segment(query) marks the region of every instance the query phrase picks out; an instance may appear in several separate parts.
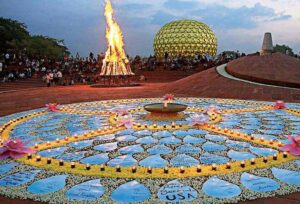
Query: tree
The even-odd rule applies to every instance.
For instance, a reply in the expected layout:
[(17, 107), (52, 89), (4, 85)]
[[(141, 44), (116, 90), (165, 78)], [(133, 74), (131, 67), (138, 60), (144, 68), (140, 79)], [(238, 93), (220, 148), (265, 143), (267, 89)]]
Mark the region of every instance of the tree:
[(46, 36), (38, 35), (31, 36), (27, 30), (26, 25), (17, 21), (11, 19), (7, 19), (0, 17), (0, 52), (5, 52), (10, 49), (15, 51), (17, 53), (26, 49), (27, 55), (34, 57), (42, 57), (46, 56), (55, 59), (60, 59), (69, 54), (68, 48), (64, 45), (64, 40), (59, 40), (52, 38)]
[(278, 52), (286, 54), (287, 52), (292, 54), (293, 53), (293, 49), (288, 46), (283, 44), (284, 45), (280, 45), (276, 44), (274, 47), (274, 52)]
[(0, 37), (1, 35), (0, 42), (0, 51), (3, 52), (7, 50), (8, 49), (16, 49), (17, 44), (21, 41), (29, 37), (30, 37), (29, 33), (27, 30), (27, 29), (26, 25), (15, 20), (9, 19), (7, 19), (0, 17)]

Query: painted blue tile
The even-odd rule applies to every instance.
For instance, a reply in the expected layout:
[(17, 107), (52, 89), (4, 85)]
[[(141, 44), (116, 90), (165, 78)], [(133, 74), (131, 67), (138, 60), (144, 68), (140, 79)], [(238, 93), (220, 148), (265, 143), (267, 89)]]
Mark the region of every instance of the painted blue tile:
[(230, 198), (235, 197), (241, 194), (241, 189), (236, 185), (223, 180), (217, 178), (217, 177), (213, 177), (209, 179), (203, 184), (202, 190), (205, 194), (211, 197), (220, 198)]

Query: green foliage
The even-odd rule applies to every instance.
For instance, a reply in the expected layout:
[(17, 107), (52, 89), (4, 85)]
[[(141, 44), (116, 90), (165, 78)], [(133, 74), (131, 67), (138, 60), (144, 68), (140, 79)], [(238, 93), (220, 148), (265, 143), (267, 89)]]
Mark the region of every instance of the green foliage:
[(26, 53), (30, 56), (41, 57), (45, 56), (56, 59), (62, 58), (65, 55), (70, 53), (67, 48), (64, 44), (63, 40), (59, 40), (45, 36), (39, 35), (31, 36), (27, 30), (27, 28), (24, 24), (17, 21), (11, 19), (7, 19), (0, 17), (0, 52), (5, 52), (8, 50), (13, 50), (17, 52), (26, 49)]
[(291, 49), (289, 46), (285, 45), (278, 45), (277, 43), (275, 47), (274, 45), (274, 51), (277, 52), (284, 53), (285, 55), (287, 50), (289, 53), (293, 53), (292, 47)]
[(30, 37), (28, 30), (27, 32), (27, 28), (24, 24), (12, 19), (7, 19), (0, 17), (0, 37), (1, 35), (0, 42), (0, 51), (5, 51), (8, 49), (14, 49), (20, 42), (20, 41), (29, 37)]

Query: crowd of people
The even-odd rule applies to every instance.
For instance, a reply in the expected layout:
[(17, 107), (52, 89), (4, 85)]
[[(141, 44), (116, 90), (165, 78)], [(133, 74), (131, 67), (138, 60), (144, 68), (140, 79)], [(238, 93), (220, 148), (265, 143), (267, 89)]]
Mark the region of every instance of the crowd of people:
[[(24, 53), (7, 52), (0, 56), (0, 82), (12, 82), (18, 80), (25, 80), (29, 78), (36, 77), (42, 79), (47, 86), (62, 85), (62, 86), (73, 85), (76, 83), (88, 84), (97, 82), (97, 76), (101, 69), (104, 56), (103, 52), (95, 57), (93, 53), (90, 53), (89, 57), (83, 58), (77, 53), (75, 57), (71, 56), (67, 56), (60, 60), (56, 60), (45, 57), (39, 58), (28, 56)], [(207, 55), (196, 55), (192, 58), (187, 58), (183, 56), (179, 55), (172, 57), (166, 52), (164, 58), (159, 60), (155, 56), (143, 57), (137, 56), (133, 58), (128, 57), (131, 67), (133, 72), (144, 71), (155, 71), (159, 66), (166, 70), (173, 70), (192, 71), (200, 67), (204, 70), (227, 62), (246, 55), (244, 53), (240, 54), (239, 51), (235, 52), (231, 51), (232, 52), (223, 52), (215, 58), (213, 58)]]

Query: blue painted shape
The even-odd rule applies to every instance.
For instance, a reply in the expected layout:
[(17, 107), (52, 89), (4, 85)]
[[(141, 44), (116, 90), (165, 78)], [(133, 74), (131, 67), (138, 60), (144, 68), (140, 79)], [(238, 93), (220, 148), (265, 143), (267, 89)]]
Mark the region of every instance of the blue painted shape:
[(88, 164), (97, 165), (106, 163), (109, 159), (108, 154), (106, 153), (102, 153), (104, 154), (99, 154), (84, 158), (80, 160), (81, 163)]
[(113, 142), (115, 143), (107, 143), (96, 146), (93, 148), (96, 150), (104, 152), (109, 152), (114, 150), (117, 149), (118, 145), (117, 146), (117, 142)]
[(194, 166), (199, 164), (199, 161), (192, 157), (188, 155), (184, 154), (180, 154), (172, 158), (170, 162), (173, 166), (177, 167), (184, 166)]
[(108, 164), (110, 166), (117, 166), (119, 165), (125, 167), (132, 166), (137, 164), (137, 160), (136, 160), (131, 156), (133, 155), (121, 155), (123, 156), (119, 156), (109, 161)]
[(242, 142), (230, 140), (227, 140), (226, 142), (226, 146), (231, 147), (229, 148), (241, 149), (245, 148), (250, 147), (250, 144), (246, 142)]
[(115, 139), (115, 135), (113, 134), (110, 134), (106, 135), (102, 135), (95, 138), (94, 140), (101, 141), (107, 141), (114, 140)]
[(59, 148), (50, 149), (39, 152), (38, 153), (40, 156), (45, 157), (50, 157), (50, 158), (59, 156), (65, 152), (68, 148), (69, 147), (57, 147)]
[(184, 137), (188, 135), (188, 132), (183, 130), (176, 130), (178, 131), (174, 131), (173, 134), (178, 137)]
[(299, 169), (300, 167), (300, 160), (296, 160), (295, 162), (298, 167)]
[(120, 142), (127, 142), (134, 141), (138, 138), (131, 135), (125, 135), (123, 136), (117, 137), (116, 140)]
[(117, 133), (117, 135), (123, 136), (124, 135), (130, 135), (134, 133), (135, 131), (132, 129), (125, 129), (127, 130), (123, 130)]
[(119, 150), (120, 153), (123, 154), (133, 154), (137, 153), (144, 152), (144, 148), (140, 145), (133, 145), (131, 146), (127, 146), (120, 149)]
[(228, 162), (229, 160), (228, 158), (221, 156), (212, 154), (205, 152), (207, 153), (202, 154), (200, 157), (200, 159), (201, 163), (206, 164), (223, 164)]
[(0, 179), (0, 186), (4, 186), (8, 187), (15, 186), (19, 186), (27, 183), (33, 180), (38, 173), (42, 171), (40, 170), (34, 170), (30, 171), (24, 171), (20, 172), (10, 175), (7, 176)]
[(227, 149), (227, 147), (223, 145), (218, 144), (211, 142), (207, 142), (202, 145), (202, 149), (208, 152), (214, 152), (223, 151)]
[(28, 188), (28, 192), (35, 194), (46, 194), (53, 193), (62, 189), (65, 187), (67, 175), (57, 175), (59, 176), (54, 176), (39, 180), (31, 184)]
[(248, 152), (242, 152), (233, 150), (229, 150), (227, 154), (228, 156), (229, 157), (234, 160), (239, 161), (253, 159), (251, 158), (255, 158), (257, 157), (253, 154)]
[(97, 179), (95, 180), (91, 180), (74, 186), (67, 191), (65, 195), (68, 199), (84, 201), (93, 201), (99, 198), (104, 194), (105, 190), (103, 186), (101, 185), (100, 180), (101, 179)]
[(205, 194), (211, 197), (220, 198), (231, 198), (237, 196), (241, 194), (241, 189), (236, 185), (220, 179), (216, 177), (213, 177), (209, 179), (203, 184), (202, 190)]
[(171, 134), (170, 132), (165, 130), (166, 131), (159, 131), (154, 133), (153, 136), (157, 138), (161, 138), (170, 137), (172, 136), (172, 132)]
[(208, 134), (205, 136), (206, 139), (217, 142), (221, 142), (226, 140), (228, 138), (226, 137), (218, 135)]
[(259, 134), (251, 134), (255, 137), (260, 138), (264, 138), (266, 140), (276, 140), (277, 138), (277, 137), (273, 135)]
[(154, 146), (148, 149), (147, 152), (151, 154), (168, 154), (172, 152), (172, 149), (168, 147), (167, 147), (164, 145), (157, 145), (155, 146)]
[(171, 137), (164, 138), (159, 141), (160, 144), (177, 144), (181, 143), (181, 140), (173, 136)]
[(276, 178), (282, 182), (292, 185), (300, 185), (300, 172), (298, 171), (293, 171), (274, 167), (271, 169), (274, 176)]
[(71, 147), (75, 147), (73, 148), (79, 149), (91, 146), (93, 144), (93, 140), (83, 140), (85, 141), (81, 141), (70, 143), (69, 146)]
[(148, 130), (140, 130), (142, 131), (138, 131), (133, 134), (134, 136), (139, 137), (149, 136), (152, 135), (152, 132)]
[(4, 175), (5, 174), (11, 170), (15, 167), (19, 165), (20, 164), (16, 162), (13, 162), (9, 163), (0, 165), (0, 175)]
[(205, 142), (206, 140), (202, 138), (200, 138), (189, 136), (185, 136), (187, 137), (184, 137), (183, 141), (184, 143), (195, 144), (201, 144)]
[(278, 135), (279, 135), (283, 133), (283, 130), (275, 130), (271, 129), (273, 130), (261, 129), (259, 131), (265, 134)]
[(154, 137), (149, 136), (148, 137), (144, 137), (137, 140), (136, 139), (136, 143), (143, 144), (151, 144), (159, 142), (157, 141), (159, 140), (152, 138)]
[(250, 151), (255, 154), (261, 156), (271, 156), (275, 154), (278, 154), (278, 151), (270, 148), (262, 148), (250, 146)]
[(252, 174), (247, 173), (243, 173), (241, 176), (241, 184), (248, 189), (253, 191), (262, 193), (263, 192), (268, 192), (276, 190), (280, 188), (280, 186), (278, 183), (271, 179), (266, 177), (259, 177)]
[(158, 198), (161, 200), (166, 202), (167, 203), (173, 202), (174, 203), (185, 202), (189, 202), (197, 198), (198, 194), (196, 190), (189, 186), (187, 186), (181, 183), (177, 180), (174, 180), (169, 182), (160, 188), (157, 194)]
[(168, 165), (168, 161), (164, 160), (160, 155), (154, 155), (150, 156), (140, 161), (139, 164), (141, 166), (147, 167), (150, 166), (154, 168), (160, 168), (164, 167)]
[(133, 181), (123, 184), (113, 191), (111, 195), (111, 199), (119, 203), (125, 203), (142, 202), (146, 201), (151, 195), (151, 193), (148, 188), (147, 188), (142, 184), (141, 184), (136, 181)]
[(184, 144), (186, 145), (182, 145), (176, 148), (176, 153), (183, 154), (198, 154), (201, 150), (201, 148), (193, 146), (194, 145), (188, 144)]
[(83, 151), (79, 152), (75, 152), (64, 154), (58, 157), (58, 159), (61, 159), (65, 161), (72, 162), (80, 160), (83, 158), (84, 158), (86, 151)]
[(193, 129), (189, 129), (188, 132), (188, 134), (193, 136), (198, 135), (204, 135), (208, 133), (207, 131), (203, 130)]

